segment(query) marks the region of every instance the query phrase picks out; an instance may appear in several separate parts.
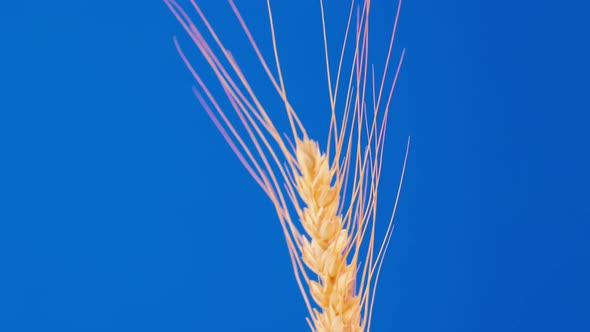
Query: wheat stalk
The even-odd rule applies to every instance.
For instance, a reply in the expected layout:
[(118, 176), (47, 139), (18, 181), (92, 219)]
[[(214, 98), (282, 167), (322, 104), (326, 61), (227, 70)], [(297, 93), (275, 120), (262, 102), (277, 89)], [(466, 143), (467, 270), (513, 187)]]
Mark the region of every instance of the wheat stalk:
[[(385, 86), (401, 2), (395, 13), (391, 38), (380, 84), (376, 86), (373, 66), (368, 71), (370, 0), (365, 0), (357, 7), (354, 0), (351, 5), (335, 82), (331, 80), (323, 0), (319, 0), (321, 11), (331, 113), (328, 142), (323, 152), (318, 142), (310, 138), (287, 96), (278, 54), (270, 0), (267, 3), (277, 75), (273, 73), (234, 2), (228, 2), (269, 79), (284, 105), (290, 132), (282, 136), (244, 74), (238, 62), (224, 44), (201, 9), (194, 0), (189, 1), (200, 20), (199, 27), (175, 0), (164, 0), (197, 47), (212, 70), (236, 116), (232, 119), (224, 112), (219, 100), (197, 72), (175, 39), (178, 51), (198, 84), (194, 91), (197, 98), (245, 168), (268, 196), (275, 207), (288, 247), (296, 279), (309, 312), (308, 324), (313, 332), (352, 332), (369, 331), (376, 286), (384, 255), (389, 243), (393, 229), (393, 221), (401, 188), (401, 181), (387, 230), (381, 244), (377, 246), (375, 237), (378, 190), (381, 176), (385, 134), (391, 99), (403, 57), (403, 52), (387, 92)], [(354, 48), (354, 57), (345, 62), (345, 50), (348, 46)], [(356, 33), (351, 33), (351, 23), (355, 7), (357, 12)], [(344, 81), (341, 74), (347, 62), (350, 69), (349, 81)], [(342, 83), (346, 88), (344, 98), (337, 98)], [(407, 148), (401, 177), (403, 181), (407, 156)], [(336, 108), (343, 110), (337, 115)]]

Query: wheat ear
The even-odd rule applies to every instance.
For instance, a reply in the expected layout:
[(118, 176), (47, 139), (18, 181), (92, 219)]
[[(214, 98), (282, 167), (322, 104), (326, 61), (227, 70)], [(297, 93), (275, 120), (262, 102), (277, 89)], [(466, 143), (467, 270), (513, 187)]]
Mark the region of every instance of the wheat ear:
[[(285, 237), (296, 279), (309, 313), (308, 324), (313, 332), (352, 332), (369, 331), (376, 287), (384, 255), (391, 238), (393, 222), (402, 182), (398, 188), (395, 204), (381, 245), (376, 245), (377, 198), (382, 168), (382, 160), (389, 107), (403, 57), (402, 53), (388, 93), (384, 90), (401, 2), (398, 5), (380, 86), (376, 85), (374, 70), (368, 71), (368, 42), (370, 0), (363, 0), (357, 11), (356, 38), (348, 37), (355, 5), (352, 0), (334, 88), (331, 79), (323, 1), (319, 0), (321, 9), (331, 113), (327, 147), (322, 151), (318, 142), (310, 138), (287, 96), (278, 54), (270, 0), (267, 3), (277, 75), (273, 73), (233, 0), (228, 1), (261, 65), (284, 105), (290, 131), (282, 136), (271, 119), (259, 97), (242, 71), (238, 61), (225, 46), (195, 0), (189, 1), (200, 19), (200, 28), (175, 0), (164, 0), (205, 59), (216, 77), (225, 97), (235, 112), (233, 120), (224, 112), (219, 100), (192, 65), (175, 38), (175, 43), (182, 58), (198, 84), (194, 91), (197, 98), (242, 164), (273, 203)], [(355, 53), (349, 64), (351, 72), (343, 102), (338, 102), (338, 92), (342, 82), (341, 71), (345, 61), (345, 50), (351, 43)], [(402, 181), (407, 159), (407, 148), (402, 171)], [(336, 112), (337, 107), (343, 109), (339, 117)]]
[(361, 331), (361, 310), (359, 296), (354, 294), (357, 267), (354, 262), (348, 263), (346, 254), (351, 242), (349, 234), (338, 211), (340, 199), (340, 184), (334, 181), (335, 170), (331, 169), (326, 155), (322, 155), (316, 142), (311, 140), (298, 141), (296, 147), (297, 162), (300, 172), (296, 179), (297, 191), (305, 206), (301, 214), (300, 219), (307, 236), (303, 236), (302, 251), (303, 260), (309, 269), (317, 275), (319, 281), (309, 280), (308, 284), (312, 297), (321, 310), (314, 309), (313, 324), (318, 332), (341, 331)]

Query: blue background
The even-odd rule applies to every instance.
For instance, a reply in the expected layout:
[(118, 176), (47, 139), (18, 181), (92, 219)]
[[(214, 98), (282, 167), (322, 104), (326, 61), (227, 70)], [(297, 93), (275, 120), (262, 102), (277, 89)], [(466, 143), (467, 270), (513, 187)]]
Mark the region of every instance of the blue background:
[[(175, 50), (171, 39), (175, 34), (192, 53), (190, 41), (161, 1), (5, 1), (0, 7), (0, 331), (306, 331), (305, 308), (293, 278), (280, 227), (270, 204), (235, 158), (189, 90), (194, 83)], [(590, 331), (589, 159), (589, 6), (583, 1), (448, 1), (406, 0), (403, 5), (394, 60), (404, 46), (408, 50), (393, 103), (382, 187), (381, 217), (385, 224), (396, 188), (407, 135), (413, 136), (410, 157), (393, 239), (379, 285), (372, 330), (378, 331)], [(318, 1), (274, 1), (278, 38), (288, 92), (311, 133), (323, 137), (326, 126), (327, 98)], [(203, 8), (234, 50), (247, 46), (225, 1), (201, 0)], [(376, 0), (373, 42), (376, 67), (382, 63), (395, 2)], [(271, 57), (264, 1), (237, 1), (267, 56)], [(327, 0), (331, 47), (338, 47), (348, 6)], [(263, 77), (252, 74), (262, 93), (269, 88)], [(246, 56), (246, 67), (254, 67), (253, 57)]]

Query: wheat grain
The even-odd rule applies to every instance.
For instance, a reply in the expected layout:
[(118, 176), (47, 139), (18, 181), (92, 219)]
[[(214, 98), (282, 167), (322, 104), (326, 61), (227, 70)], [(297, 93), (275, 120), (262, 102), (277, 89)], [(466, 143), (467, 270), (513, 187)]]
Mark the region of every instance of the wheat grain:
[[(352, 1), (335, 83), (331, 79), (323, 1), (320, 0), (331, 113), (328, 142), (323, 153), (318, 142), (310, 138), (287, 96), (278, 54), (270, 0), (267, 3), (277, 75), (273, 74), (234, 2), (228, 1), (267, 76), (284, 104), (290, 127), (286, 140), (279, 132), (231, 52), (227, 49), (201, 9), (194, 0), (190, 1), (201, 22), (201, 29), (175, 0), (164, 0), (202, 54), (217, 78), (225, 96), (236, 113), (236, 118), (232, 121), (224, 111), (218, 99), (194, 68), (175, 39), (176, 46), (182, 58), (199, 85), (194, 91), (198, 99), (240, 161), (273, 203), (283, 230), (297, 281), (310, 315), (307, 322), (313, 332), (354, 332), (369, 331), (376, 286), (383, 258), (391, 238), (393, 220), (401, 187), (401, 182), (386, 233), (380, 246), (376, 247), (375, 237), (378, 188), (380, 182), (386, 125), (392, 95), (403, 57), (403, 51), (384, 104), (384, 90), (401, 1), (398, 5), (381, 84), (376, 87), (374, 70), (368, 71), (369, 23), (371, 0), (364, 0), (358, 10), (356, 34), (352, 44), (349, 32), (355, 6)], [(354, 45), (354, 55), (350, 62), (350, 74), (343, 103), (338, 101), (338, 92), (341, 85), (345, 50), (350, 44)], [(401, 174), (403, 179), (407, 157), (407, 149)], [(338, 116), (336, 110), (341, 103), (342, 113)]]

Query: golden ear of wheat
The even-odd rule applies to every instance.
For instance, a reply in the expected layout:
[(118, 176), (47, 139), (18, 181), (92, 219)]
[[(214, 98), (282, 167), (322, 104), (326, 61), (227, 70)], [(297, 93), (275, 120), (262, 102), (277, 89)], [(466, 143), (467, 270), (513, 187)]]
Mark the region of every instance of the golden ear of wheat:
[[(401, 180), (387, 230), (380, 246), (376, 248), (375, 235), (377, 212), (377, 195), (380, 181), (386, 124), (392, 95), (404, 55), (403, 50), (386, 99), (384, 90), (401, 3), (399, 0), (388, 51), (380, 85), (375, 85), (374, 70), (368, 71), (368, 35), (371, 0), (363, 0), (357, 15), (356, 38), (348, 38), (356, 0), (351, 5), (336, 80), (333, 89), (330, 72), (323, 1), (320, 0), (331, 112), (327, 146), (323, 153), (318, 142), (310, 138), (287, 97), (278, 55), (270, 0), (267, 3), (277, 75), (273, 74), (233, 0), (227, 0), (275, 90), (284, 103), (291, 130), (285, 140), (276, 127), (234, 57), (225, 46), (195, 0), (189, 0), (200, 19), (200, 29), (185, 11), (175, 0), (164, 0), (206, 60), (236, 114), (237, 120), (232, 121), (223, 110), (218, 100), (195, 69), (175, 39), (178, 51), (198, 84), (194, 91), (199, 101), (240, 161), (273, 203), (285, 237), (297, 282), (310, 315), (307, 322), (313, 332), (354, 332), (369, 331), (376, 286), (385, 252), (391, 238), (393, 221), (401, 188)], [(351, 43), (349, 39), (354, 40), (354, 56), (349, 65), (351, 73), (343, 104), (341, 117), (336, 115), (338, 92), (346, 47)], [(401, 177), (403, 181), (408, 152), (407, 147)]]
[(352, 241), (342, 219), (338, 214), (341, 188), (338, 182), (334, 183), (335, 170), (330, 168), (328, 156), (321, 154), (318, 144), (314, 140), (306, 139), (297, 142), (296, 149), (297, 164), (300, 171), (295, 180), (298, 193), (305, 206), (300, 217), (301, 223), (306, 232), (302, 237), (301, 251), (303, 260), (308, 268), (317, 275), (318, 281), (308, 280), (309, 289), (312, 297), (322, 311), (315, 310), (313, 321), (316, 331), (322, 332), (339, 331), (361, 331), (361, 309), (359, 296), (354, 294), (356, 275), (356, 264), (347, 262), (347, 249)]

